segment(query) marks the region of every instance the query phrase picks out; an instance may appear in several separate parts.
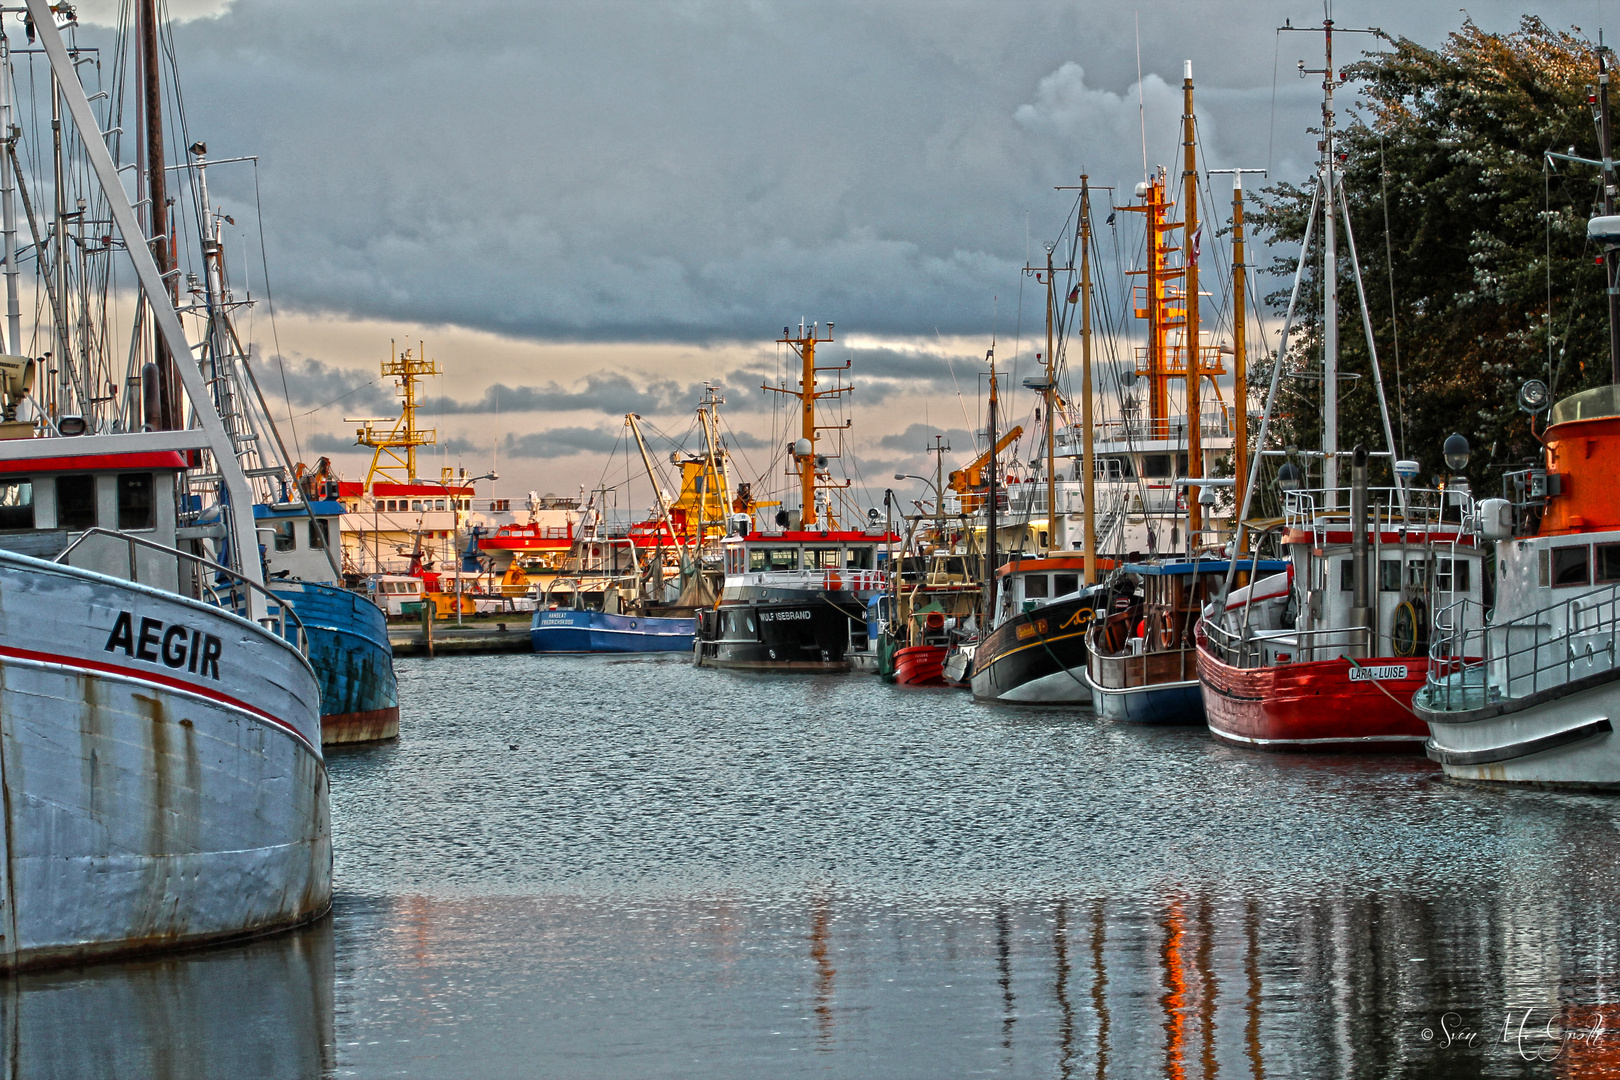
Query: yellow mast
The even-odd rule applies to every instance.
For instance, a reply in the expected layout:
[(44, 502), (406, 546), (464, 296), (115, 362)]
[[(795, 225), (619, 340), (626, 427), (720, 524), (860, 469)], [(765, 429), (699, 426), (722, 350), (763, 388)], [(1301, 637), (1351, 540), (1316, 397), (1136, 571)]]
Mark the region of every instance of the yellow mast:
[[(375, 452), (365, 480), (365, 489), (369, 493), (378, 479), (396, 483), (415, 483), (417, 479), (417, 447), (436, 444), (436, 430), (420, 429), (415, 426), (417, 380), (441, 374), (436, 361), (426, 360), (424, 346), (420, 341), (416, 356), (408, 349), (396, 355), (395, 344), (391, 339), (390, 358), (381, 365), (381, 375), (398, 379), (398, 391), (401, 396), (401, 416), (396, 420), (375, 417), (345, 418), (346, 422), (358, 422), (364, 425), (357, 432), (357, 445), (371, 447)], [(392, 423), (386, 432), (373, 428), (373, 423)]]
[(1054, 342), (1054, 279), (1053, 248), (1049, 245), (1047, 249), (1046, 358), (1045, 402), (1046, 408), (1046, 455), (1048, 524), (1046, 549), (1048, 553), (1058, 546), (1057, 528), (1055, 461), (1056, 396)]
[[(1183, 90), (1184, 100), (1183, 131), (1184, 165), (1183, 250), (1185, 317), (1184, 344), (1186, 360), (1186, 421), (1188, 454), (1187, 479), (1201, 479), (1204, 473), (1201, 439), (1200, 395), (1200, 326), (1198, 268), (1197, 173), (1193, 103), (1194, 92), (1190, 60), (1185, 62)], [(1195, 547), (1202, 532), (1202, 508), (1198, 500), (1199, 487), (1189, 485), (1186, 489), (1188, 515), (1189, 549)]]
[[(799, 480), (801, 503), (801, 528), (806, 528), (819, 522), (815, 497), (821, 458), (835, 456), (818, 454), (815, 446), (819, 430), (851, 425), (817, 425), (815, 411), (817, 398), (838, 396), (850, 392), (851, 387), (841, 386), (822, 391), (816, 390), (816, 372), (823, 370), (844, 370), (850, 366), (850, 362), (830, 368), (817, 368), (815, 362), (815, 345), (832, 341), (833, 323), (829, 322), (827, 337), (818, 337), (818, 326), (813, 324), (807, 329), (802, 319), (796, 335), (786, 326), (778, 343), (787, 344), (797, 352), (802, 361), (799, 389), (762, 385), (763, 390), (782, 393), (798, 398), (800, 403), (801, 435), (795, 442), (791, 452)], [(837, 527), (830, 501), (827, 509), (828, 527)]]
[(1234, 324), (1233, 333), (1235, 418), (1234, 423), (1234, 443), (1235, 455), (1234, 484), (1235, 506), (1242, 508), (1248, 473), (1247, 425), (1246, 344), (1245, 244), (1241, 171), (1234, 175), (1233, 210), (1234, 263), (1233, 268)]

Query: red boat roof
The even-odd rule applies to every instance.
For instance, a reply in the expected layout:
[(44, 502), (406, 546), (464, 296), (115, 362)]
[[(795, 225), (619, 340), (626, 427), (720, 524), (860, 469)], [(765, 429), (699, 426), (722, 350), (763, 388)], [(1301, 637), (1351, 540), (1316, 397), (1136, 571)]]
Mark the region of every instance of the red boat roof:
[[(476, 494), (472, 486), (445, 485), (419, 482), (415, 484), (378, 483), (373, 485), (372, 494), (377, 497), (421, 496), (426, 497), (443, 497), (448, 495), (471, 496)], [(358, 498), (365, 494), (365, 485), (358, 481), (339, 481), (339, 497)]]
[(877, 543), (897, 542), (902, 538), (896, 534), (869, 534), (862, 531), (846, 530), (824, 532), (801, 530), (770, 534), (755, 532), (749, 533), (745, 539), (747, 543)]
[(0, 463), (0, 474), (11, 475), (34, 473), (53, 473), (79, 471), (102, 471), (152, 469), (165, 469), (182, 470), (187, 468), (186, 456), (177, 450), (136, 453), (77, 455), (4, 461)]
[[(1041, 572), (1057, 570), (1084, 570), (1085, 560), (1083, 556), (1074, 556), (1066, 554), (1052, 557), (1022, 556), (1014, 559), (996, 571), (998, 578), (1019, 572)], [(1112, 570), (1117, 562), (1111, 558), (1096, 557), (1097, 570)]]

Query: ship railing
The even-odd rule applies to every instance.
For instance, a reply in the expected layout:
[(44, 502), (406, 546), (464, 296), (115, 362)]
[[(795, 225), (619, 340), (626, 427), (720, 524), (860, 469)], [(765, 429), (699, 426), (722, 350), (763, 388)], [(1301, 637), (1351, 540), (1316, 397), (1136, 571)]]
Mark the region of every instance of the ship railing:
[(68, 556), (85, 541), (93, 536), (108, 538), (126, 545), (128, 560), (127, 580), (139, 584), (139, 561), (136, 549), (142, 548), (163, 554), (193, 567), (191, 597), (243, 616), (250, 610), (249, 593), (258, 593), (266, 602), (267, 616), (257, 620), (262, 626), (291, 643), (305, 656), (308, 652), (307, 634), (301, 619), (291, 605), (260, 584), (215, 561), (132, 534), (93, 526), (79, 534), (53, 561), (71, 567)]
[(1288, 630), (1260, 631), (1240, 628), (1230, 631), (1213, 619), (1205, 619), (1200, 624), (1213, 652), (1227, 665), (1240, 668), (1266, 667), (1265, 646), (1288, 646), (1289, 663), (1306, 663), (1343, 656), (1370, 657), (1375, 653), (1375, 640), (1370, 627), (1347, 627), (1305, 631)]
[(1485, 609), (1478, 601), (1461, 598), (1436, 613), (1425, 698), (1433, 711), (1471, 711), (1491, 704), (1520, 700), (1588, 676), (1615, 670), (1620, 646), (1620, 583), (1576, 595), (1502, 623), (1487, 622)]
[[(1428, 531), (1446, 527), (1469, 532), (1475, 517), (1474, 501), (1467, 491), (1407, 488), (1405, 493), (1408, 503), (1405, 514), (1399, 510), (1401, 494), (1395, 487), (1369, 487), (1368, 492), (1369, 507), (1379, 506), (1380, 527), (1387, 530), (1418, 529)], [(1349, 529), (1351, 487), (1296, 490), (1285, 494), (1283, 514), (1285, 528), (1312, 532), (1319, 536), (1327, 531)]]

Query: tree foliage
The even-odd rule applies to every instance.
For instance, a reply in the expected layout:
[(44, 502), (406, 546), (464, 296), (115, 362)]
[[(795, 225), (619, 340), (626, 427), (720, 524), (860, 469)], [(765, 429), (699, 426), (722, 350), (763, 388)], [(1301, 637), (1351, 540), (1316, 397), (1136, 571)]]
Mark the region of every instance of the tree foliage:
[[(1466, 434), (1474, 450), (1469, 473), (1476, 493), (1495, 494), (1501, 470), (1538, 457), (1538, 446), (1515, 397), (1522, 380), (1543, 378), (1558, 398), (1610, 379), (1608, 313), (1601, 253), (1586, 240), (1586, 223), (1602, 197), (1597, 168), (1561, 162), (1546, 171), (1545, 151), (1599, 156), (1588, 90), (1597, 80), (1597, 53), (1592, 43), (1527, 16), (1514, 34), (1489, 34), (1469, 22), (1434, 50), (1404, 39), (1343, 69), (1358, 91), (1354, 106), (1340, 116), (1340, 166), (1398, 450), (1421, 463), (1423, 480), (1442, 471), (1440, 445), (1453, 430)], [(1339, 274), (1341, 371), (1362, 378), (1340, 383), (1340, 448), (1385, 446), (1341, 216)], [(1288, 356), (1288, 369), (1305, 375), (1322, 370), (1322, 228), (1319, 216)], [(1321, 446), (1321, 380), (1286, 379), (1278, 406), (1280, 439), (1307, 449)], [(1300, 244), (1311, 200), (1310, 184), (1269, 187), (1259, 227), (1275, 243)], [(1271, 268), (1286, 284), (1270, 301), (1279, 311), (1286, 306), (1295, 263), (1280, 258)]]

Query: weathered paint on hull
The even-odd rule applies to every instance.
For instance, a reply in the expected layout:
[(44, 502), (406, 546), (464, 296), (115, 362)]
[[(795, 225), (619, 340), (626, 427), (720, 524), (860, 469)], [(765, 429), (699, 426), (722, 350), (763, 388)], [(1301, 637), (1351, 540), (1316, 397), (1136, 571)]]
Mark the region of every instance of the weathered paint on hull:
[(321, 732), (323, 746), (383, 741), (399, 737), (400, 710), (396, 706), (391, 708), (337, 715), (323, 715), (321, 719)]
[(1367, 752), (1421, 752), (1428, 728), (1409, 708), (1413, 694), (1425, 684), (1428, 661), (1417, 659), (1399, 661), (1409, 670), (1406, 678), (1377, 681), (1351, 681), (1349, 660), (1340, 659), (1239, 669), (1226, 664), (1211, 653), (1201, 638), (1197, 661), (1207, 722), (1212, 733), (1221, 740), (1258, 749)]
[(271, 591), (291, 606), (305, 626), (309, 659), (320, 685), (323, 745), (397, 738), (399, 717), (396, 680), (384, 613), (370, 600), (351, 591), (320, 583), (285, 581), (270, 584)]
[(249, 936), (300, 923), (323, 914), (331, 900), (331, 851), (326, 768), (320, 751), (319, 694), (314, 672), (295, 648), (260, 626), (213, 607), (140, 585), (0, 552), (0, 776), (6, 791), (0, 865), (8, 877), (0, 891), (0, 968), (25, 968)]

